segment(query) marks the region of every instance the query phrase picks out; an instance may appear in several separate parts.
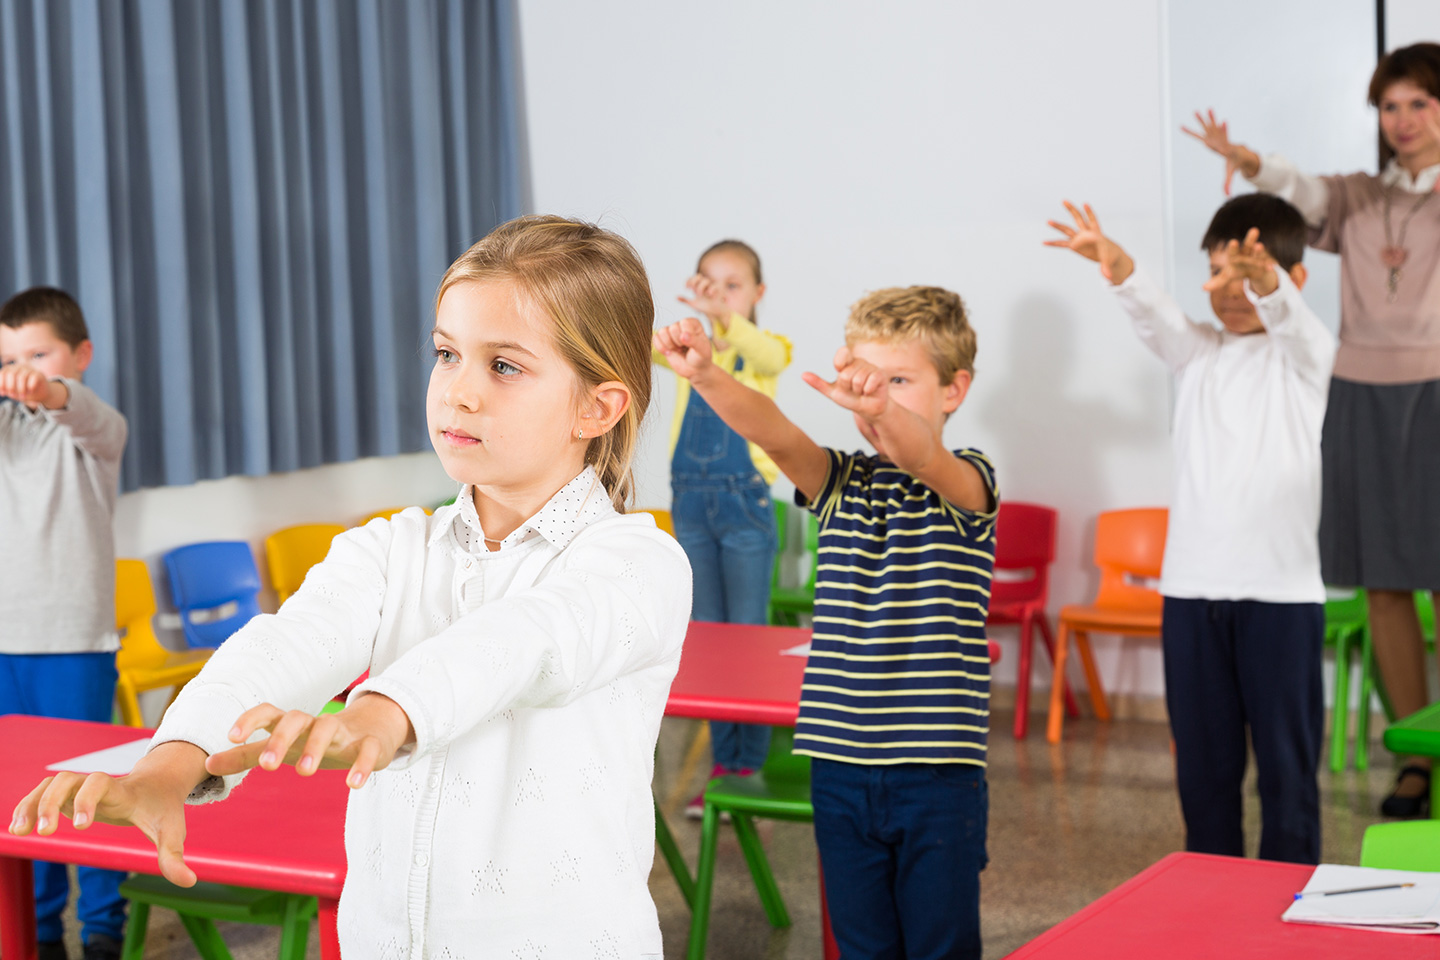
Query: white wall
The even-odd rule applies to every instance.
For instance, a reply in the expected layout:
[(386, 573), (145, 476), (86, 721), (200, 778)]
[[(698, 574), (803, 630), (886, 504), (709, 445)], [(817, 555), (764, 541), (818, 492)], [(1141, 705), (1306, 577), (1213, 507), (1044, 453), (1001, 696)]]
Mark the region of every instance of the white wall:
[(1392, 49), (1421, 41), (1440, 42), (1440, 5), (1433, 0), (1385, 0), (1386, 12), (1386, 49)]
[[(779, 404), (820, 442), (853, 448), (861, 444), (848, 416), (800, 382), (800, 370), (829, 371), (849, 304), (870, 288), (918, 283), (947, 285), (965, 296), (980, 338), (975, 388), (947, 431), (947, 442), (977, 446), (994, 456), (1005, 497), (1054, 504), (1062, 518), (1053, 605), (1085, 599), (1095, 586), (1089, 563), (1094, 514), (1107, 508), (1166, 503), (1169, 482), (1167, 377), (1135, 339), (1091, 263), (1041, 245), (1062, 198), (1092, 202), (1108, 230), (1158, 274), (1168, 274), (1174, 249), (1187, 261), (1219, 196), (1219, 170), (1194, 146), (1176, 171), (1175, 104), (1229, 106), (1240, 124), (1317, 169), (1348, 165), (1354, 115), (1348, 106), (1336, 156), (1313, 148), (1336, 89), (1363, 106), (1363, 77), (1352, 77), (1357, 51), (1373, 50), (1373, 7), (1365, 0), (1327, 0), (1321, 15), (1308, 3), (1273, 4), (1255, 29), (1256, 7), (1229, 0), (1194, 11), (1151, 0), (999, 4), (741, 1), (720, 7), (643, 0), (597, 5), (556, 0), (526, 0), (520, 12), (535, 210), (599, 219), (635, 242), (650, 270), (662, 324), (684, 316), (674, 298), (701, 248), (726, 235), (744, 238), (761, 252), (769, 288), (760, 321), (796, 341), (795, 366), (782, 380)], [(1155, 644), (1100, 640), (1101, 670), (1113, 690), (1154, 695), (1161, 690)], [(665, 377), (639, 466), (642, 502), (660, 506), (669, 500), (665, 441), (673, 387)], [(1293, 20), (1312, 21), (1294, 44), (1275, 44)], [(1183, 197), (1171, 222), (1167, 179)], [(997, 679), (1013, 683), (1013, 647)], [(1264, 88), (1267, 110), (1252, 110), (1256, 87)], [(1373, 126), (1357, 135), (1367, 150)]]

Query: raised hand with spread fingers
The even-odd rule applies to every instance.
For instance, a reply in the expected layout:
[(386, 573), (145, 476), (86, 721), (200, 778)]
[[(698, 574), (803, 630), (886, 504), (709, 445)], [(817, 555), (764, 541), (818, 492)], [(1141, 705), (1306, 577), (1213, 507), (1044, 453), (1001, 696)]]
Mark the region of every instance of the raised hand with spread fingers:
[(1199, 131), (1181, 126), (1183, 132), (1198, 140), (1211, 150), (1225, 158), (1226, 162), (1224, 185), (1224, 194), (1231, 195), (1233, 176), (1237, 170), (1250, 179), (1258, 174), (1261, 164), (1260, 156), (1244, 145), (1233, 143), (1229, 138), (1227, 122), (1216, 120), (1213, 109), (1209, 109), (1203, 114), (1196, 110), (1195, 117), (1200, 127)]
[(1073, 226), (1054, 220), (1047, 221), (1048, 225), (1061, 232), (1063, 239), (1044, 240), (1044, 245), (1072, 250), (1086, 258), (1099, 263), (1102, 275), (1113, 284), (1120, 285), (1134, 272), (1134, 262), (1124, 250), (1104, 234), (1096, 216), (1089, 204), (1084, 204), (1083, 211), (1068, 201), (1064, 201), (1064, 206), (1073, 218)]

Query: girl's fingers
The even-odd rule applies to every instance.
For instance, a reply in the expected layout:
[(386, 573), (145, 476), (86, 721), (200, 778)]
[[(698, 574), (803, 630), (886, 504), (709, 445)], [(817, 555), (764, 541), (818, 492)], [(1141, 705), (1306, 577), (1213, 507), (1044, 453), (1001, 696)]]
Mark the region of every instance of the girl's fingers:
[(347, 785), (353, 789), (359, 789), (366, 781), (375, 768), (381, 751), (381, 747), (378, 739), (372, 736), (367, 736), (361, 742), (354, 761), (346, 778)]
[(73, 797), (73, 805), (72, 822), (77, 829), (83, 829), (95, 820), (95, 813), (99, 804), (109, 792), (114, 781), (108, 775), (96, 772), (86, 777)]
[(37, 813), (36, 830), (42, 836), (52, 835), (58, 827), (61, 811), (70, 805), (74, 792), (80, 785), (82, 778), (79, 774), (64, 772), (54, 776), (40, 797)]
[(53, 776), (44, 779), (23, 798), (16, 806), (12, 814), (12, 821), (9, 829), (12, 834), (21, 835), (26, 835), (34, 829), (40, 799), (53, 780)]
[(301, 711), (290, 711), (272, 726), (271, 735), (260, 758), (260, 765), (263, 769), (274, 770), (293, 758), (293, 748), (298, 740), (307, 735), (316, 718), (312, 715)]
[(310, 726), (308, 736), (305, 741), (303, 749), (295, 764), (298, 772), (306, 776), (313, 774), (320, 766), (336, 739), (336, 735), (341, 725), (335, 714), (315, 718)]
[(261, 754), (268, 748), (268, 740), (251, 744), (243, 744), (225, 751), (213, 754), (206, 758), (205, 767), (207, 773), (216, 776), (226, 776), (243, 772), (259, 765)]
[(233, 726), (229, 734), (229, 739), (236, 744), (245, 743), (256, 730), (269, 727), (282, 716), (283, 712), (270, 703), (263, 703), (242, 713)]

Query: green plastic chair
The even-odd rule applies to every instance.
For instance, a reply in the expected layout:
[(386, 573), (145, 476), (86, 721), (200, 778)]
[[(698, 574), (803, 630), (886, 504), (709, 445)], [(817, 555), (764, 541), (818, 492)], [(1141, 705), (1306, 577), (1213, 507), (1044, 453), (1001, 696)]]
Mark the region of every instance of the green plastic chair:
[(755, 817), (789, 821), (809, 822), (814, 819), (810, 798), (810, 758), (792, 754), (793, 728), (776, 726), (773, 730), (770, 751), (760, 772), (748, 777), (729, 775), (712, 779), (705, 789), (700, 852), (692, 904), (692, 920), (687, 953), (688, 960), (704, 960), (721, 812), (729, 813), (768, 921), (775, 929), (788, 927), (791, 921), (753, 821)]
[(1367, 736), (1368, 728), (1366, 705), (1370, 702), (1365, 693), (1368, 684), (1370, 664), (1368, 620), (1368, 612), (1365, 593), (1356, 588), (1350, 595), (1327, 600), (1325, 604), (1325, 641), (1335, 652), (1330, 760), (1331, 771), (1339, 773), (1345, 768), (1349, 730), (1349, 695), (1352, 657), (1358, 656), (1361, 670), (1361, 706), (1356, 719), (1356, 768), (1364, 771), (1368, 766)]
[(135, 875), (120, 885), (120, 894), (131, 902), (130, 913), (121, 956), (123, 960), (142, 960), (150, 910), (154, 906), (175, 910), (203, 960), (234, 960), (213, 922), (222, 921), (281, 926), (279, 960), (305, 960), (310, 923), (317, 914), (317, 900), (313, 897), (201, 882), (190, 888), (180, 888), (159, 876)]
[[(804, 528), (804, 548), (810, 559), (808, 576), (805, 585), (798, 587), (788, 588), (779, 586), (780, 557), (777, 555), (777, 565), (773, 576), (768, 619), (770, 625), (798, 626), (800, 614), (813, 614), (816, 576), (818, 565), (818, 521), (812, 512), (805, 511), (803, 516)], [(785, 505), (777, 502), (777, 519), (783, 532), (785, 515), (781, 508)], [(782, 533), (781, 551), (784, 546)]]
[[(1362, 637), (1361, 656), (1360, 701), (1361, 707), (1356, 719), (1356, 770), (1367, 770), (1370, 714), (1369, 706), (1373, 696), (1377, 696), (1387, 720), (1392, 723), (1398, 718), (1375, 666), (1370, 632), (1366, 628)], [(1429, 591), (1415, 591), (1414, 598), (1423, 641), (1428, 651), (1434, 651), (1436, 642), (1436, 618), (1432, 596)], [(1436, 782), (1437, 794), (1440, 794), (1440, 782)]]
[(1363, 835), (1360, 866), (1413, 871), (1440, 872), (1440, 820), (1415, 820), (1377, 824), (1368, 827)]

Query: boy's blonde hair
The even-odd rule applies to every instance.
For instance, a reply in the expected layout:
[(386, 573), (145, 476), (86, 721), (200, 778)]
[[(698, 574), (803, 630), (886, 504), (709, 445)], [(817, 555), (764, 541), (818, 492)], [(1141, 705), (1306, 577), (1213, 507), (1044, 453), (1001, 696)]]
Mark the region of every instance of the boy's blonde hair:
[(527, 216), (502, 224), (460, 256), (444, 274), (436, 296), (436, 309), (448, 288), (462, 282), (512, 281), (551, 319), (555, 346), (586, 389), (611, 380), (625, 384), (632, 394), (629, 408), (611, 430), (587, 443), (586, 462), (593, 465), (618, 511), (625, 512), (633, 493), (632, 463), (641, 423), (651, 398), (651, 341), (654, 310), (648, 278), (639, 256), (626, 240), (593, 224), (552, 216)]
[(964, 303), (959, 295), (943, 288), (930, 286), (913, 286), (901, 288), (887, 288), (870, 293), (853, 305), (845, 329), (846, 345), (853, 346), (859, 342), (870, 341), (891, 344), (920, 339), (925, 345), (942, 384), (949, 384), (960, 370), (974, 374), (974, 360), (977, 348), (975, 332), (969, 323)]

